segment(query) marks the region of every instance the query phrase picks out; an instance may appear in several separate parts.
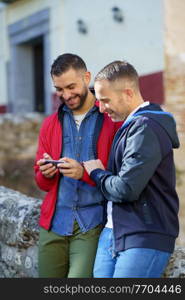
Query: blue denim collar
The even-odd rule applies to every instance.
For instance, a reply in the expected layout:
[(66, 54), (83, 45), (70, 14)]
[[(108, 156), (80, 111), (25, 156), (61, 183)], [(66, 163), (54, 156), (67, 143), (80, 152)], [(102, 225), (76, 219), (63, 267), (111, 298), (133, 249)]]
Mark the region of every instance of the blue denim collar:
[[(94, 105), (91, 109), (87, 112), (86, 117), (90, 115), (92, 113), (98, 110), (99, 108), (98, 107)], [(68, 114), (72, 115), (72, 111), (65, 105), (64, 104), (63, 109), (64, 111), (70, 113)]]

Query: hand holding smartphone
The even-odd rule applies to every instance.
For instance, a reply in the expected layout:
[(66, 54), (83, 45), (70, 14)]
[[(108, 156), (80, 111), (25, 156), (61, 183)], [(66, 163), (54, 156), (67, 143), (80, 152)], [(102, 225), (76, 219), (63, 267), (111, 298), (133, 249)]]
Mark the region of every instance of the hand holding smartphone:
[(51, 163), (52, 164), (57, 167), (58, 164), (61, 163), (67, 163), (65, 161), (61, 160), (48, 160), (46, 159), (44, 163), (45, 164)]

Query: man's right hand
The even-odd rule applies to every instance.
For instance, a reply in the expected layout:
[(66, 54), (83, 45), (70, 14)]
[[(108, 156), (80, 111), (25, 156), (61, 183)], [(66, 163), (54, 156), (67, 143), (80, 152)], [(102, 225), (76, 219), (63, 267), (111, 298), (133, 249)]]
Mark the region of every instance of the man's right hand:
[(46, 158), (47, 160), (51, 160), (52, 159), (51, 156), (46, 153), (43, 154), (43, 159), (41, 159), (37, 161), (37, 165), (39, 166), (39, 169), (43, 176), (45, 176), (47, 178), (51, 178), (56, 174), (58, 170), (57, 170), (56, 166), (52, 166), (54, 165), (50, 163), (46, 164), (45, 163)]

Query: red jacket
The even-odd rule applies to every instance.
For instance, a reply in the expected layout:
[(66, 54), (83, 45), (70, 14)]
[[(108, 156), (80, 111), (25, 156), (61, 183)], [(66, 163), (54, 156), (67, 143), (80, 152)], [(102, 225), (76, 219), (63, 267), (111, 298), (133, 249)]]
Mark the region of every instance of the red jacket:
[[(56, 112), (45, 119), (40, 130), (38, 145), (34, 167), (35, 171), (35, 179), (40, 189), (46, 191), (47, 193), (41, 206), (41, 211), (39, 224), (47, 230), (50, 228), (51, 221), (54, 213), (57, 196), (60, 173), (58, 172), (53, 178), (49, 179), (43, 176), (39, 169), (38, 165), (35, 164), (39, 159), (43, 158), (43, 153), (47, 153), (54, 159), (59, 159), (61, 154), (62, 146), (62, 133), (61, 124), (58, 118), (58, 113)], [(104, 114), (104, 119), (102, 128), (98, 138), (97, 147), (97, 153), (98, 157), (106, 168), (110, 149), (114, 135), (122, 123), (118, 122), (115, 123), (111, 121), (107, 114)], [(90, 178), (85, 170), (82, 180), (92, 185), (96, 185)]]

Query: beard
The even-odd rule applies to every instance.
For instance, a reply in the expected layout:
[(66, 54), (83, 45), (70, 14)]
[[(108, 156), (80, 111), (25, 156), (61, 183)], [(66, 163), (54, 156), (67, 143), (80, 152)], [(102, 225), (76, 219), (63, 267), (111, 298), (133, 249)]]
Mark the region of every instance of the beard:
[[(87, 98), (88, 93), (88, 89), (85, 85), (81, 94), (76, 94), (73, 96), (67, 99), (67, 100), (62, 97), (60, 97), (61, 102), (65, 104), (68, 108), (74, 111), (76, 111), (82, 108)], [(77, 99), (78, 98), (79, 100), (76, 104), (72, 105), (71, 106), (70, 101)]]

